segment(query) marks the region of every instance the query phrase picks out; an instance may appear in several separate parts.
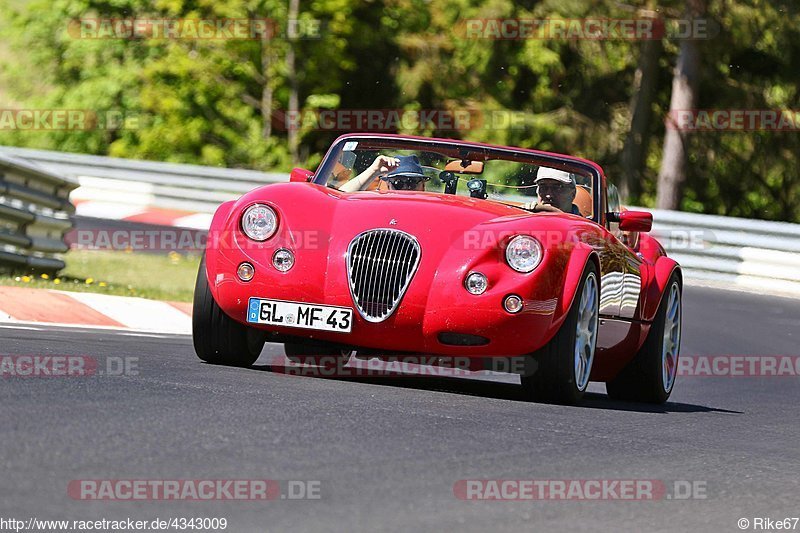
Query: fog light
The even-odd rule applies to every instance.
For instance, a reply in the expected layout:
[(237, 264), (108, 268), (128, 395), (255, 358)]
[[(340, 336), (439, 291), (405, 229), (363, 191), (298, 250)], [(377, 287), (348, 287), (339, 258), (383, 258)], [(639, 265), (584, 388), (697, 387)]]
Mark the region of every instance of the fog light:
[(472, 295), (479, 295), (484, 293), (488, 287), (488, 280), (484, 274), (477, 272), (473, 272), (468, 275), (465, 281), (465, 287)]
[(254, 276), (255, 271), (253, 265), (247, 262), (244, 262), (239, 265), (237, 272), (238, 277), (243, 281), (250, 281)]
[(292, 268), (295, 262), (295, 258), (292, 252), (286, 249), (278, 249), (273, 256), (273, 265), (278, 271), (282, 272), (286, 272)]
[(521, 311), (523, 307), (523, 300), (518, 296), (513, 294), (506, 297), (504, 301), (504, 307), (507, 312), (512, 313), (517, 313)]

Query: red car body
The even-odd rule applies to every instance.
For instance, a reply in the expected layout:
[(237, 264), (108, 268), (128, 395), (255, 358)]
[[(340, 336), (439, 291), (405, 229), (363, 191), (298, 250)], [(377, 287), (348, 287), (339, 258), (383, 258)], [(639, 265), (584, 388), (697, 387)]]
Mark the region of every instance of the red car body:
[[(270, 331), (274, 336), (302, 337), (360, 348), (393, 352), (466, 356), (476, 358), (529, 354), (542, 348), (556, 334), (571, 306), (586, 263), (594, 260), (600, 275), (600, 325), (591, 380), (611, 380), (636, 354), (646, 337), (671, 276), (681, 268), (655, 239), (645, 233), (625, 234), (613, 225), (607, 212), (606, 178), (600, 166), (588, 160), (514, 147), (513, 151), (591, 170), (597, 181), (595, 202), (597, 221), (561, 213), (534, 213), (500, 202), (444, 194), (395, 191), (345, 193), (304, 179), (311, 174), (293, 171), (292, 182), (263, 186), (219, 207), (213, 218), (205, 260), (206, 274), (212, 296), (225, 314), (242, 324)], [(346, 262), (349, 245), (358, 234), (378, 228), (399, 230), (417, 239), (421, 252), (418, 268), (396, 311), (384, 322), (374, 323), (354, 312), (351, 333), (327, 332), (247, 323), (248, 299), (254, 297), (354, 308)], [(529, 274), (513, 271), (504, 260), (504, 246), (515, 234), (534, 235), (544, 246), (542, 264)], [(278, 232), (268, 241), (256, 242), (245, 236), (239, 223), (244, 210), (255, 203), (268, 205), (278, 214)], [(482, 271), (489, 279), (489, 290), (478, 296), (466, 292), (463, 279), (471, 271)], [(295, 253), (296, 263), (287, 273), (276, 270), (272, 264), (273, 253), (282, 247)], [(650, 215), (634, 212), (623, 214), (622, 228), (649, 230)], [(524, 310), (514, 315), (504, 309), (503, 300), (509, 293), (523, 296)], [(247, 261), (255, 267), (254, 279), (244, 282), (237, 275), (237, 267)], [(479, 346), (452, 342), (453, 335), (466, 334), (488, 340)], [(481, 148), (489, 145), (441, 140)], [(341, 139), (359, 139), (356, 134)], [(635, 241), (634, 248), (622, 243)]]

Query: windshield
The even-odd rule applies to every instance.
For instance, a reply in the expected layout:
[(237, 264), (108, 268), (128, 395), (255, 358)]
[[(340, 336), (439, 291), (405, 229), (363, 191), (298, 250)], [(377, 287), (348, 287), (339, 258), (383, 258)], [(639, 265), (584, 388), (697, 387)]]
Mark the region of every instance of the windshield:
[(345, 192), (374, 191), (403, 191), (412, 194), (450, 194), (497, 201), (517, 206), (549, 203), (566, 212), (592, 218), (594, 214), (595, 177), (592, 172), (573, 160), (533, 155), (508, 149), (496, 149), (465, 144), (401, 138), (359, 137), (342, 139), (333, 147), (315, 175), (314, 182)]

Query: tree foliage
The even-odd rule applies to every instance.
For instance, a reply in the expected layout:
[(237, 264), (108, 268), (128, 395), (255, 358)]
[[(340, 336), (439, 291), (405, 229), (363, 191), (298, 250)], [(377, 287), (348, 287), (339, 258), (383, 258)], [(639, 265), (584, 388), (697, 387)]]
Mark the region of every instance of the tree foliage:
[[(81, 131), (0, 131), (0, 143), (126, 157), (286, 171), (290, 166), (285, 116), (293, 81), (298, 88), (300, 111), (385, 109), (466, 110), (476, 114), (515, 117), (514, 123), (476, 124), (471, 129), (399, 128), (400, 132), (463, 138), (575, 154), (599, 161), (611, 179), (619, 182), (626, 167), (621, 160), (630, 128), (643, 43), (624, 39), (468, 39), (464, 22), (471, 19), (639, 19), (644, 12), (671, 20), (683, 16), (683, 0), (591, 0), (311, 0), (300, 2), (300, 20), (321, 21), (320, 36), (290, 41), (283, 30), (268, 40), (76, 39), (68, 33), (68, 21), (80, 18), (269, 18), (286, 30), (289, 0), (0, 0), (0, 35), (7, 46), (0, 53), (0, 108), (116, 110), (137, 119), (133, 127), (92, 129)], [(800, 78), (800, 11), (793, 0), (708, 0), (708, 15), (719, 28), (718, 34), (698, 42), (703, 62), (697, 95), (699, 109), (797, 109)], [(800, 146), (799, 131), (718, 131), (686, 135), (688, 159), (681, 207), (686, 210), (758, 218), (800, 221), (800, 179), (795, 161)], [(667, 36), (655, 51), (654, 89), (647, 101), (652, 120), (644, 121), (643, 154), (628, 200), (653, 206), (679, 40)], [(299, 133), (301, 164), (313, 168), (332, 139), (341, 133), (303, 125)], [(288, 47), (294, 47), (297, 70), (292, 80), (285, 61)]]

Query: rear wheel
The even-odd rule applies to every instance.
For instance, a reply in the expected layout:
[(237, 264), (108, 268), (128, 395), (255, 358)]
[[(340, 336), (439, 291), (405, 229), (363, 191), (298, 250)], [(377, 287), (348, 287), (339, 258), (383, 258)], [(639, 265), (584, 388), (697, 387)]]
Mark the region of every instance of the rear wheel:
[(606, 383), (607, 393), (611, 398), (630, 401), (653, 403), (665, 403), (673, 390), (676, 377), (681, 338), (682, 292), (678, 274), (673, 274), (670, 280), (647, 338), (636, 356), (620, 373), (615, 379)]
[(200, 264), (195, 288), (192, 320), (194, 349), (199, 358), (209, 363), (233, 366), (250, 366), (257, 360), (264, 345), (266, 336), (263, 332), (246, 326), (234, 320), (225, 314), (213, 298), (207, 280), (205, 264), (205, 257)]
[(532, 355), (530, 360), (532, 372), (523, 375), (521, 381), (528, 394), (535, 400), (555, 403), (574, 404), (580, 401), (588, 386), (595, 352), (599, 322), (599, 286), (597, 268), (592, 260), (584, 268), (583, 276), (570, 311), (557, 334), (544, 348)]

